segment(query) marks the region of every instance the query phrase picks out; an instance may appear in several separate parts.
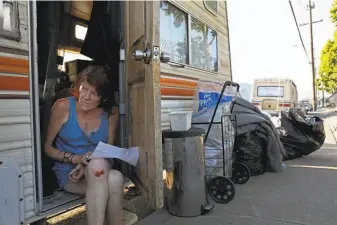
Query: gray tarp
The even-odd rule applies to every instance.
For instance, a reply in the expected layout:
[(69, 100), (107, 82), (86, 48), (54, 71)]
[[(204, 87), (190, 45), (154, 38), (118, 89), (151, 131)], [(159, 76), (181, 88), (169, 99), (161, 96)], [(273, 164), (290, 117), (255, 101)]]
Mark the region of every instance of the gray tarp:
[(267, 172), (278, 172), (282, 171), (282, 163), (283, 157), (286, 153), (282, 143), (281, 144), (279, 134), (269, 117), (264, 114), (256, 107), (244, 99), (238, 98), (233, 103), (231, 113), (236, 115), (237, 125), (237, 134), (239, 135), (254, 131), (258, 131), (258, 135), (265, 140), (266, 153), (267, 159), (265, 167)]

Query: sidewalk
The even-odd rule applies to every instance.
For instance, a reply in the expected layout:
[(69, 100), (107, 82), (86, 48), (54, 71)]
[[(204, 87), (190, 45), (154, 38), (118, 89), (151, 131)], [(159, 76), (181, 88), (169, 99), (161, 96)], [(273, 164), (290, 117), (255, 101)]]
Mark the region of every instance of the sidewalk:
[(325, 119), (324, 120), (327, 125), (329, 129), (332, 133), (332, 136), (336, 142), (337, 140), (337, 115), (336, 115), (329, 117)]
[(337, 181), (337, 146), (329, 127), (329, 123), (326, 123), (326, 134), (327, 136), (325, 144), (322, 148), (311, 155), (294, 160), (286, 162), (287, 167), (282, 173), (267, 173), (261, 176), (253, 177), (244, 185), (236, 185), (236, 195), (233, 201), (228, 204), (218, 204), (214, 203), (215, 209), (206, 215), (192, 218), (182, 218), (171, 216), (164, 208), (138, 222), (136, 225), (203, 225), (207, 224), (212, 225), (228, 224), (233, 225), (329, 225), (336, 224)]
[[(261, 176), (253, 177), (244, 185), (236, 185), (236, 195), (233, 201), (228, 204), (222, 204), (212, 203), (216, 206), (208, 215), (191, 218), (182, 218), (171, 216), (164, 208), (139, 221), (136, 225), (247, 225), (332, 225), (337, 224), (336, 219), (337, 203), (337, 147), (335, 139), (331, 130), (331, 126), (337, 124), (337, 112), (336, 115), (324, 118), (326, 135), (325, 144), (322, 148), (311, 155), (295, 160), (285, 162), (287, 167), (282, 173), (267, 173)], [(62, 215), (50, 220), (50, 224), (59, 225), (74, 224), (86, 224), (85, 212), (85, 208), (82, 208), (69, 219), (63, 220)], [(337, 138), (337, 132), (335, 134)]]

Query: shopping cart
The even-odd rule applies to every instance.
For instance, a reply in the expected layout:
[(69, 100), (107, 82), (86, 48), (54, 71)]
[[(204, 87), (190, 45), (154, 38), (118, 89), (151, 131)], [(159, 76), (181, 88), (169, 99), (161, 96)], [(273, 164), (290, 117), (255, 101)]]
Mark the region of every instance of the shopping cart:
[(249, 180), (250, 176), (250, 172), (248, 167), (244, 164), (236, 161), (236, 156), (238, 152), (237, 147), (237, 126), (236, 115), (228, 113), (224, 113), (221, 117), (221, 121), (216, 122), (214, 121), (220, 102), (227, 87), (236, 87), (236, 92), (238, 92), (240, 87), (239, 84), (233, 82), (227, 81), (223, 86), (218, 100), (216, 105), (210, 122), (195, 122), (191, 125), (207, 125), (208, 127), (206, 133), (204, 137), (204, 145), (206, 145), (213, 124), (214, 125), (221, 125), (222, 154), (222, 176), (217, 175), (209, 179), (207, 182), (208, 191), (210, 195), (216, 202), (221, 203), (227, 203), (233, 200), (235, 196), (235, 188), (234, 184), (244, 184)]

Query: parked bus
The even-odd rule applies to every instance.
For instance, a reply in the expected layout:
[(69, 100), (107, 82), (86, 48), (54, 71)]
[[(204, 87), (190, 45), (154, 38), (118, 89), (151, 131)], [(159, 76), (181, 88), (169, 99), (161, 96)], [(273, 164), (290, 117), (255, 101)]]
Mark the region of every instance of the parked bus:
[(276, 115), (282, 110), (289, 108), (298, 108), (298, 94), (296, 84), (292, 80), (288, 79), (282, 79), (274, 78), (272, 79), (266, 78), (264, 79), (258, 79), (254, 80), (252, 91), (252, 103), (262, 110), (267, 111), (272, 115)]
[(95, 63), (109, 66), (113, 72), (110, 78), (115, 85), (112, 89), (119, 105), (119, 123), (116, 145), (123, 147), (138, 146), (140, 150), (139, 161), (135, 168), (121, 162), (120, 170), (141, 192), (140, 196), (125, 198), (124, 207), (126, 212), (125, 224), (131, 224), (164, 205), (165, 171), (162, 158), (162, 139), (161, 130), (170, 128), (168, 113), (175, 109), (190, 110), (194, 105), (193, 99), (199, 78), (223, 83), (231, 79), (229, 44), (227, 20), (226, 1), (74, 1), (0, 1), (0, 168), (0, 225), (44, 223), (45, 218), (68, 210), (84, 203), (84, 198), (58, 189), (56, 179), (52, 171), (54, 161), (47, 157), (42, 146), (49, 120), (50, 110), (57, 97), (57, 92), (67, 88), (75, 81), (78, 73), (88, 64)]

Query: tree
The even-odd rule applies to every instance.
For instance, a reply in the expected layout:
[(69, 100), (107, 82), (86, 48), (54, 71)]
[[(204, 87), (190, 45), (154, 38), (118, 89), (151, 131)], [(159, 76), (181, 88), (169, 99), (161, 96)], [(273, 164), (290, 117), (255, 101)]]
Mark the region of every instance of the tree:
[(334, 0), (334, 1), (330, 10), (331, 19), (334, 24), (336, 25), (337, 23), (337, 0)]
[[(318, 73), (320, 77), (317, 81), (317, 87), (321, 90), (323, 85), (324, 90), (331, 94), (337, 91), (337, 31), (335, 31), (332, 41), (331, 39), (327, 41), (324, 47), (321, 52), (320, 60), (320, 64)], [(332, 22), (337, 26), (337, 0), (334, 0), (332, 7), (330, 11), (331, 17)]]

